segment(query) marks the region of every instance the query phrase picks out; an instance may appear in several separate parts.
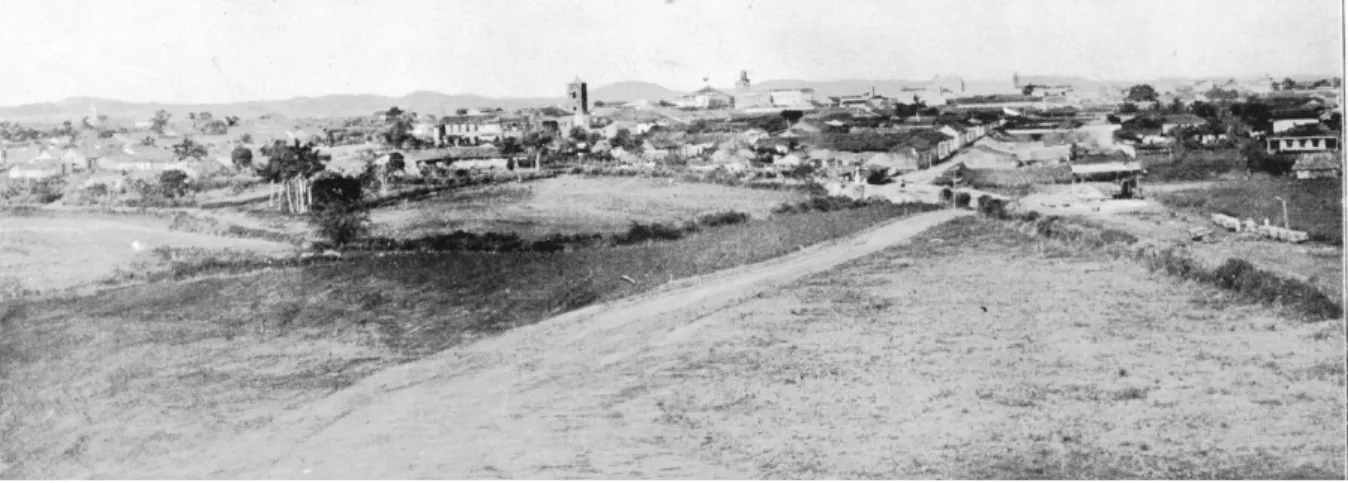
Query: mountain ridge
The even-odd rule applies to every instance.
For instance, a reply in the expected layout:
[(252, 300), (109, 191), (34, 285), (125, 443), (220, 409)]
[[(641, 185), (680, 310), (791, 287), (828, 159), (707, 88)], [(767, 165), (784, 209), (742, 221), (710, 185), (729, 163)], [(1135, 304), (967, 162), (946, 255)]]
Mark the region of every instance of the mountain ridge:
[[(420, 90), (401, 96), (390, 96), (371, 94), (338, 94), (228, 103), (194, 103), (132, 102), (88, 96), (73, 96), (59, 101), (0, 107), (0, 120), (24, 122), (77, 122), (89, 114), (91, 107), (96, 107), (99, 113), (116, 118), (150, 119), (160, 109), (173, 113), (174, 118), (186, 118), (189, 112), (209, 112), (218, 117), (229, 115), (251, 118), (267, 115), (296, 118), (364, 116), (395, 106), (407, 111), (425, 114), (448, 115), (459, 109), (495, 107), (511, 109), (560, 105), (567, 100), (563, 97), (491, 97), (468, 93), (449, 94), (427, 90)], [(824, 81), (812, 81), (797, 79), (774, 79), (752, 84), (753, 91), (783, 88), (813, 88), (818, 98), (874, 92), (885, 96), (900, 97), (905, 89), (921, 88), (930, 84), (931, 80), (893, 79), (844, 79)], [(1102, 86), (1124, 87), (1144, 83), (1151, 84), (1159, 90), (1167, 90), (1176, 85), (1204, 80), (1226, 80), (1249, 81), (1259, 77), (1206, 76), (1202, 77), (1159, 77), (1145, 80), (1127, 81), (1098, 80), (1077, 76), (1055, 75), (1025, 75), (1020, 78), (1022, 84), (1072, 85), (1077, 91), (1097, 90)], [(619, 81), (590, 89), (589, 98), (593, 101), (616, 103), (638, 100), (671, 100), (686, 92), (645, 81)], [(1002, 80), (982, 79), (962, 79), (967, 95), (1014, 92), (1011, 78)], [(1304, 74), (1286, 76), (1301, 81), (1329, 77)], [(734, 87), (717, 89), (734, 93)]]

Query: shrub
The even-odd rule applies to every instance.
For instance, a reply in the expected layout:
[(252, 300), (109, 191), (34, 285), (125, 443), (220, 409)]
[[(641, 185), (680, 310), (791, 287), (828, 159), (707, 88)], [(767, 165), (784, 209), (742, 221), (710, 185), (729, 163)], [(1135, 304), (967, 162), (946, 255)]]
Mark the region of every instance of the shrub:
[(618, 245), (628, 245), (640, 243), (653, 240), (659, 241), (666, 240), (676, 240), (682, 238), (686, 233), (680, 228), (658, 223), (644, 224), (633, 221), (626, 233), (614, 236), (614, 242)]
[(701, 216), (696, 223), (703, 226), (712, 227), (744, 223), (750, 220), (750, 215), (741, 212), (729, 211)]
[(954, 194), (952, 190), (948, 188), (942, 188), (940, 194), (942, 202), (950, 202), (953, 198)]
[(163, 196), (170, 199), (184, 197), (189, 191), (189, 179), (187, 174), (180, 170), (169, 170), (161, 172), (158, 178), (160, 193)]
[(966, 192), (958, 192), (955, 196), (955, 202), (956, 206), (966, 208), (970, 207), (970, 205), (972, 198), (970, 194)]
[(328, 239), (336, 246), (341, 247), (365, 234), (368, 229), (369, 217), (362, 200), (361, 182), (359, 178), (346, 176), (330, 176), (313, 181), (312, 189), (313, 203), (310, 209), (310, 223), (317, 228), (320, 235)]

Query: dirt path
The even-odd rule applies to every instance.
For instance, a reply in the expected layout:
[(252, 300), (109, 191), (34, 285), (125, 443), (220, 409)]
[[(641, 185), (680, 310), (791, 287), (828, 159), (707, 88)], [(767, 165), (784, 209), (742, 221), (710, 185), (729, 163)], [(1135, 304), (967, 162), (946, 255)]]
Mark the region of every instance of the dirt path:
[(659, 408), (618, 408), (642, 392), (640, 382), (661, 369), (642, 364), (662, 354), (677, 360), (677, 342), (698, 333), (711, 315), (800, 278), (882, 250), (938, 224), (972, 213), (952, 210), (924, 214), (897, 221), (853, 237), (782, 258), (679, 283), (664, 290), (622, 302), (585, 309), (378, 374), (312, 406), (283, 415), (247, 437), (227, 442), (206, 452), (172, 456), (182, 464), (134, 475), (140, 478), (340, 478), (344, 479), (637, 477), (646, 478), (745, 478), (753, 469), (717, 467), (682, 455), (648, 439), (656, 430)]

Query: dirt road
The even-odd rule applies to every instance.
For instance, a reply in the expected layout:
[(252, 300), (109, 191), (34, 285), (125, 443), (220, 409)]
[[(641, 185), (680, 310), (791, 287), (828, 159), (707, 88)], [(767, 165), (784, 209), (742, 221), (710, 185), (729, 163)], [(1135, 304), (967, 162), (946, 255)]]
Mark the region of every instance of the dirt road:
[(779, 286), (898, 244), (931, 227), (971, 212), (948, 210), (903, 219), (853, 237), (782, 258), (683, 282), (636, 299), (585, 309), (378, 374), (309, 407), (298, 408), (244, 438), (226, 442), (208, 451), (173, 456), (181, 465), (111, 477), (166, 478), (340, 478), (344, 479), (637, 477), (644, 478), (745, 478), (754, 469), (713, 466), (673, 451), (648, 439), (655, 432), (661, 408), (623, 406), (643, 391), (642, 382), (662, 370), (643, 361), (661, 357), (677, 360), (676, 343), (699, 332), (712, 315)]

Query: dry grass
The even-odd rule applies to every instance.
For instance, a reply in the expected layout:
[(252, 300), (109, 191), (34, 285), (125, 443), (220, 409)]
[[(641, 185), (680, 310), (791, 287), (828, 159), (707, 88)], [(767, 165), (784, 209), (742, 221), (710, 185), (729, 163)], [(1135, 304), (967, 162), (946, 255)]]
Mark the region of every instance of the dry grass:
[(404, 206), (381, 208), (371, 213), (376, 235), (414, 237), (455, 231), (516, 233), (525, 238), (540, 238), (549, 234), (610, 233), (623, 230), (633, 221), (647, 223), (684, 221), (707, 213), (730, 210), (748, 213), (755, 218), (763, 218), (774, 207), (789, 201), (800, 201), (808, 198), (804, 193), (732, 187), (706, 183), (686, 183), (670, 179), (648, 178), (596, 178), (564, 176), (534, 182), (463, 189)]
[(0, 307), (0, 431), (7, 436), (0, 448), (0, 477), (75, 478), (118, 474), (130, 465), (162, 461), (267, 423), (272, 415), (336, 391), (375, 370), (592, 303), (641, 292), (675, 279), (771, 258), (823, 240), (848, 234), (913, 211), (896, 206), (875, 206), (846, 212), (785, 215), (765, 221), (709, 229), (674, 242), (551, 254), (502, 254), (468, 253), (371, 257), (335, 264), (269, 270), (253, 274), (118, 289), (94, 296), (35, 302), (12, 302)]
[[(93, 283), (128, 267), (156, 265), (156, 261), (148, 249), (160, 246), (247, 250), (268, 254), (283, 254), (293, 249), (287, 244), (255, 240), (246, 240), (171, 231), (168, 223), (160, 220), (127, 216), (103, 216), (92, 214), (73, 216), (15, 216), (0, 214), (0, 300), (28, 291), (44, 293)], [(148, 250), (138, 251), (131, 246), (136, 240), (145, 245)]]
[(1322, 180), (1297, 180), (1289, 178), (1273, 178), (1260, 176), (1246, 180), (1225, 181), (1212, 186), (1161, 194), (1156, 199), (1174, 207), (1195, 209), (1205, 213), (1219, 212), (1243, 218), (1250, 218), (1261, 221), (1266, 218), (1273, 224), (1281, 226), (1283, 221), (1282, 203), (1272, 198), (1281, 197), (1286, 200), (1292, 229), (1306, 231), (1316, 240), (1342, 246), (1343, 216), (1343, 194), (1341, 181), (1336, 179)]
[(658, 436), (675, 450), (755, 478), (1152, 479), (1342, 479), (1345, 433), (1344, 326), (1339, 320), (1305, 325), (1280, 317), (1273, 311), (1239, 303), (1221, 292), (1151, 274), (1131, 262), (1106, 259), (1016, 233), (988, 220), (962, 219), (925, 234), (912, 245), (891, 250), (701, 321), (708, 329), (683, 342), (681, 354), (635, 364), (661, 368), (646, 386), (664, 416)]

